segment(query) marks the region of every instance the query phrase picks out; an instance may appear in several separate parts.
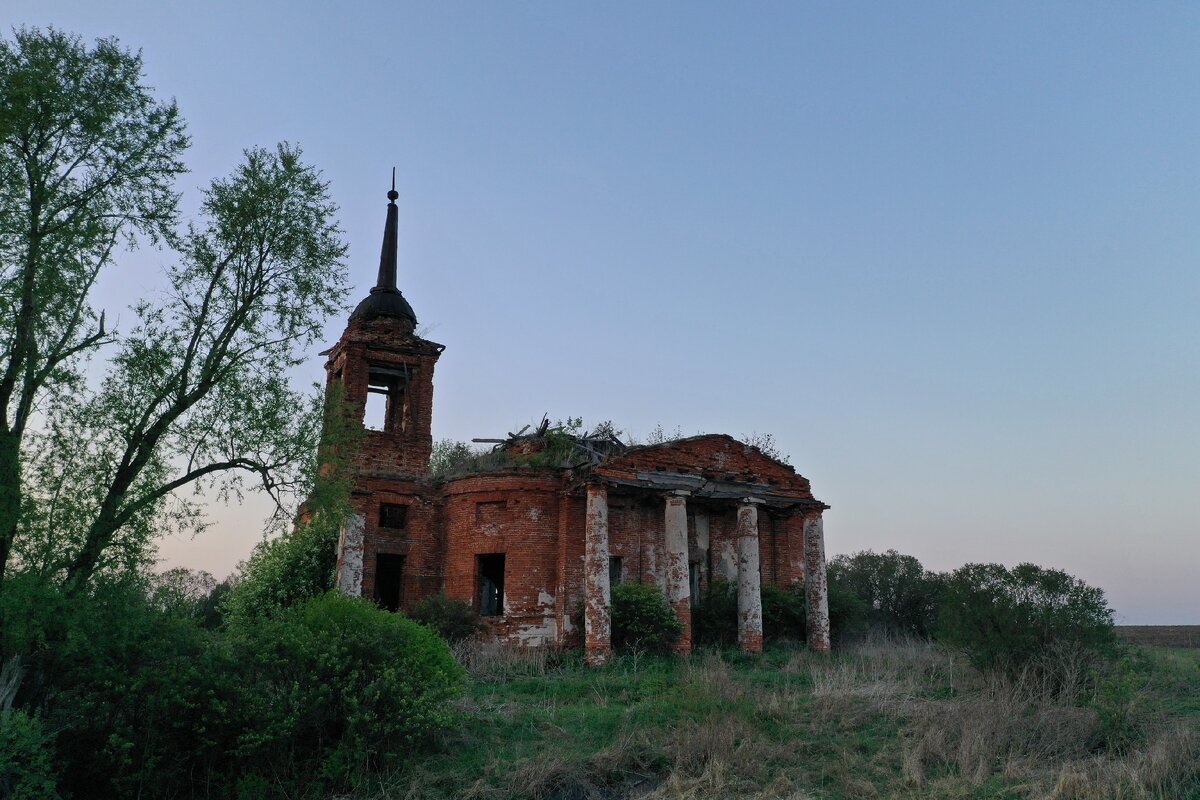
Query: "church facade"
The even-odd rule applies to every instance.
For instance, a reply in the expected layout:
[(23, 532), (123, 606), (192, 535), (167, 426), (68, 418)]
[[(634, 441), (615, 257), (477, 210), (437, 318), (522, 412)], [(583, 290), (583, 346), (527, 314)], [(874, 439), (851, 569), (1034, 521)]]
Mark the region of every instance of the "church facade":
[(364, 420), (370, 407), (377, 430), (364, 426), (351, 459), (353, 514), (343, 523), (338, 549), (337, 584), (344, 593), (371, 598), (389, 609), (403, 609), (436, 592), (472, 602), (487, 637), (524, 646), (583, 646), (589, 663), (603, 663), (610, 653), (610, 589), (615, 582), (630, 581), (659, 585), (684, 627), (676, 649), (691, 650), (691, 615), (706, 586), (721, 577), (737, 586), (739, 644), (749, 652), (762, 649), (761, 585), (803, 583), (807, 602), (809, 647), (822, 651), (830, 647), (822, 513), (830, 507), (814, 498), (808, 481), (790, 467), (727, 435), (706, 435), (631, 448), (612, 440), (599, 447), (580, 439), (576, 456), (560, 464), (528, 457), (547, 446), (543, 433), (512, 437), (497, 448), (513, 452), (496, 466), (451, 477), (430, 476), (434, 369), (445, 347), (416, 335), (416, 315), (397, 286), (397, 194), (392, 190), (389, 199), (377, 284), (355, 309), (338, 343), (325, 353), (328, 385), (353, 420)]

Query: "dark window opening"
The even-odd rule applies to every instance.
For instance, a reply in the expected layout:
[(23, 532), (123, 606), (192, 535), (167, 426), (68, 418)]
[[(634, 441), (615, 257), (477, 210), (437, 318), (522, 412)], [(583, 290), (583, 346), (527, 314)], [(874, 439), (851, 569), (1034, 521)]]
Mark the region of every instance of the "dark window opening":
[(503, 614), (504, 573), (505, 557), (504, 553), (478, 555), (477, 560), (479, 611), (480, 616), (499, 616)]
[(609, 578), (610, 586), (616, 586), (622, 582), (622, 557), (616, 556), (610, 556), (609, 561)]
[(406, 367), (387, 367), (374, 365), (369, 368), (365, 419), (363, 424), (370, 429), (393, 433), (399, 433), (405, 431), (407, 415), (406, 411), (407, 397), (406, 388), (410, 374)]
[(382, 553), (377, 555), (375, 581), (374, 600), (381, 607), (390, 611), (397, 611), (400, 607), (400, 602), (403, 578), (404, 555)]
[(691, 607), (696, 608), (700, 606), (701, 568), (701, 563), (689, 563), (689, 581), (690, 603)]
[(380, 505), (379, 526), (385, 528), (402, 529), (406, 527), (408, 506), (403, 504), (394, 504), (384, 503)]

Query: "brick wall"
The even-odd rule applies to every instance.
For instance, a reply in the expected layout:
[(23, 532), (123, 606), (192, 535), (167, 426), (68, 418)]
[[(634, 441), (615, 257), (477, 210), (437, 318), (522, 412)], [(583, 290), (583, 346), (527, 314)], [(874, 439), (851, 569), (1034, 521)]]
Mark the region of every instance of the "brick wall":
[(494, 636), (516, 643), (533, 644), (558, 641), (557, 604), (560, 514), (562, 475), (558, 470), (529, 468), (500, 473), (472, 476), (447, 482), (443, 488), (446, 541), (445, 584), (448, 595), (469, 600), (478, 608), (478, 555), (504, 553), (504, 615), (499, 617), (486, 617), (482, 620)]

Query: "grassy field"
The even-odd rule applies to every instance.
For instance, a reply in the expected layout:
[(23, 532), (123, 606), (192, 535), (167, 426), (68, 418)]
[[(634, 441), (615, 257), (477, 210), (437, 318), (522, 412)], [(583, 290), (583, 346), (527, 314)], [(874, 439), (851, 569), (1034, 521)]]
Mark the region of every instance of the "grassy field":
[(698, 652), (687, 659), (621, 658), (601, 670), (586, 669), (571, 655), (497, 653), (466, 647), (459, 654), (472, 676), (460, 728), (407, 769), (359, 791), (357, 798), (597, 799), (788, 798), (792, 800), (860, 798), (1148, 798), (1174, 800), (1200, 795), (1200, 651), (1136, 647), (1100, 676), (1068, 663), (1063, 686), (1031, 679), (1011, 681), (983, 676), (949, 653), (920, 642), (866, 643), (822, 658), (798, 646), (774, 646), (761, 658), (725, 651)]
[(1117, 635), (1122, 639), (1135, 644), (1165, 647), (1177, 647), (1200, 648), (1200, 625), (1174, 625), (1170, 626), (1155, 625), (1151, 626), (1116, 626)]

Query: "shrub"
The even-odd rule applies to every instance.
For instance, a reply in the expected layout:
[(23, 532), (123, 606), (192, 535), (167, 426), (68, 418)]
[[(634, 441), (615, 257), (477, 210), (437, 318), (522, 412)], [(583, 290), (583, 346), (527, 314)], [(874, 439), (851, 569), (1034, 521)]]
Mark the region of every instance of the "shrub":
[(944, 582), (943, 577), (926, 571), (915, 557), (889, 550), (883, 554), (866, 551), (836, 557), (828, 565), (829, 582), (852, 592), (866, 603), (870, 624), (887, 632), (929, 637), (933, 635)]
[(276, 614), (292, 605), (322, 594), (333, 587), (341, 522), (346, 516), (326, 513), (314, 517), (277, 538), (260, 543), (242, 567), (239, 579), (226, 593), (223, 617), (234, 625), (247, 623), (260, 616)]
[(412, 619), (431, 628), (449, 642), (457, 642), (470, 637), (480, 628), (480, 624), (470, 602), (465, 600), (449, 598), (442, 591), (421, 600), (413, 606), (409, 615)]
[(831, 635), (835, 642), (843, 642), (863, 636), (868, 631), (871, 609), (870, 605), (838, 577), (831, 574), (827, 581), (828, 601)]
[[(67, 797), (123, 796), (156, 797), (186, 796), (221, 769), (225, 751), (236, 741), (227, 711), (236, 702), (237, 672), (212, 632), (201, 629), (195, 619), (152, 598), (151, 585), (135, 576), (97, 580), (85, 596), (67, 597), (51, 583), (37, 585), (38, 616), (21, 635), (29, 665), (18, 700), (26, 709), (37, 708), (45, 731), (61, 731), (53, 743), (58, 789)], [(28, 574), (21, 582), (28, 591), (36, 588)]]
[(39, 718), (28, 716), (17, 709), (0, 710), (0, 796), (10, 800), (38, 800), (55, 796), (55, 772), (53, 768), (50, 738), (43, 730)]
[(1103, 592), (1064, 572), (1023, 563), (1010, 570), (999, 564), (967, 564), (950, 575), (939, 617), (939, 640), (963, 649), (978, 668), (999, 669), (1015, 674), (1037, 663), (1044, 654), (1053, 651), (1073, 651), (1087, 656), (1111, 653), (1115, 641), (1111, 609), (1107, 605)]
[(702, 592), (699, 606), (693, 609), (692, 619), (697, 643), (722, 646), (732, 646), (738, 642), (738, 616), (736, 586), (731, 582), (722, 578), (715, 578)]
[(673, 610), (657, 587), (649, 584), (621, 583), (611, 589), (611, 635), (613, 647), (622, 650), (638, 650), (654, 652), (667, 652), (674, 641), (679, 638), (682, 628)]
[(761, 588), (763, 628), (765, 640), (791, 639), (803, 641), (806, 633), (806, 598), (802, 583), (794, 583), (788, 589), (765, 583)]
[(354, 784), (368, 770), (384, 768), (456, 719), (449, 701), (460, 693), (465, 675), (445, 644), (429, 629), (401, 615), (379, 609), (371, 602), (330, 592), (247, 626), (234, 644), (235, 653), (248, 667), (239, 711), (246, 719), (237, 752), (250, 765), (290, 765), (299, 780), (306, 777), (323, 789), (335, 791)]

